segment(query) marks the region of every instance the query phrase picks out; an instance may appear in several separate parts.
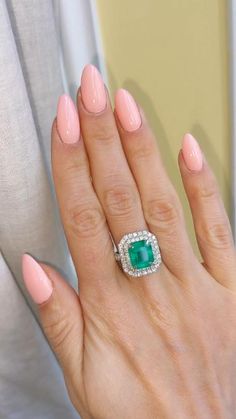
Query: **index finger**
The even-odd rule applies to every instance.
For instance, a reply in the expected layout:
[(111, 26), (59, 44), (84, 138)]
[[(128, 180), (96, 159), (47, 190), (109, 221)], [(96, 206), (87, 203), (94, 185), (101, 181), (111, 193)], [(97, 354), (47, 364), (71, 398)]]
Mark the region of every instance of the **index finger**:
[(97, 292), (98, 288), (107, 289), (115, 282), (115, 270), (117, 267), (113, 251), (113, 247), (103, 211), (95, 193), (92, 185), (88, 161), (84, 145), (79, 132), (79, 121), (77, 111), (74, 104), (68, 95), (63, 95), (59, 100), (57, 117), (57, 121), (54, 121), (52, 131), (52, 161), (53, 175), (60, 212), (65, 232), (69, 247), (80, 281), (80, 288), (81, 292)]

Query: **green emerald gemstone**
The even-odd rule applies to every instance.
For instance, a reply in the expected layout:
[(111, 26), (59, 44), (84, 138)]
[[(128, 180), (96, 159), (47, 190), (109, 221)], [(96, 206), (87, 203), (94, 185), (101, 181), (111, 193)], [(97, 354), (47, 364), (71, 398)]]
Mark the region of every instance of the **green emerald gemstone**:
[(141, 240), (136, 242), (132, 243), (128, 249), (129, 256), (131, 264), (134, 269), (141, 269), (150, 267), (153, 263), (154, 261), (154, 257), (152, 248), (151, 244), (146, 242), (146, 240)]

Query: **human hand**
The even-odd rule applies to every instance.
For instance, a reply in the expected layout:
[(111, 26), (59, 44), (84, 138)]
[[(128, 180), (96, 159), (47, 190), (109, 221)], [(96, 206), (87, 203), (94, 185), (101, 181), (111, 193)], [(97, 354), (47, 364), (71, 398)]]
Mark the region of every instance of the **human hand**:
[[(23, 256), (23, 269), (25, 281), (31, 296), (38, 305), (43, 328), (60, 362), (71, 401), (83, 418), (108, 419), (134, 419), (235, 418), (236, 406), (236, 265), (235, 250), (229, 222), (218, 189), (215, 178), (193, 137), (189, 133), (185, 136), (179, 158), (179, 166), (192, 213), (198, 245), (203, 258), (203, 265), (195, 256), (187, 235), (181, 204), (163, 166), (156, 142), (142, 111), (126, 91), (121, 90), (116, 94), (114, 115), (109, 101), (108, 94), (96, 69), (88, 65), (84, 71), (78, 97), (78, 113), (68, 96), (60, 98), (57, 118), (52, 127), (52, 162), (55, 187), (63, 225), (80, 284), (79, 296), (53, 268), (43, 263), (38, 264), (28, 255)], [(126, 233), (149, 229), (158, 238), (163, 263), (156, 273), (138, 278), (125, 275), (115, 259), (109, 231), (117, 244)], [(79, 137), (79, 119), (82, 133)]]

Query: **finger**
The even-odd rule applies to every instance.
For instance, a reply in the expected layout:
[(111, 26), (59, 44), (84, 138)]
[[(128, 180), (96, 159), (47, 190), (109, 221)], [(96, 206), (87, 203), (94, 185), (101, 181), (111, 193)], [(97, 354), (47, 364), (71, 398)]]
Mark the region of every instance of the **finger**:
[[(155, 138), (148, 125), (144, 115), (140, 111), (131, 95), (122, 88), (117, 93), (115, 99), (115, 111), (121, 139), (125, 153), (139, 189), (145, 218), (151, 231), (157, 236), (160, 247), (163, 260), (169, 269), (174, 273), (180, 273), (189, 268), (191, 273), (195, 258), (185, 229), (185, 225), (181, 206), (176, 193), (167, 175), (162, 162)], [(134, 128), (132, 121), (137, 118), (136, 114), (140, 114), (142, 121), (142, 125)]]
[(113, 113), (106, 90), (100, 75), (95, 67), (90, 65), (84, 68), (81, 83), (81, 94), (78, 95), (78, 106), (83, 136), (89, 159), (94, 186), (104, 211), (113, 237), (117, 244), (124, 234), (147, 228), (143, 215), (140, 199), (136, 185), (130, 170), (122, 148)]
[[(114, 258), (113, 249), (104, 214), (93, 188), (88, 161), (82, 139), (79, 136), (79, 129), (73, 129), (73, 117), (78, 122), (78, 115), (74, 105), (70, 98), (64, 95), (59, 101), (57, 119), (53, 124), (52, 133), (52, 162), (54, 182), (62, 220), (70, 250), (80, 281), (80, 292), (83, 293), (97, 294), (99, 290), (103, 293), (105, 287), (107, 291), (115, 280), (114, 270), (116, 266)], [(59, 137), (58, 129), (61, 132)]]
[(38, 305), (40, 317), (43, 329), (62, 367), (64, 372), (67, 377), (73, 377), (75, 370), (81, 378), (81, 373), (83, 353), (83, 322), (80, 304), (78, 296), (75, 292), (66, 282), (59, 273), (52, 268), (45, 264), (40, 264), (28, 254), (24, 254), (22, 260), (22, 267), (24, 280), (26, 287), (34, 302)]
[(196, 235), (200, 251), (204, 260), (204, 265), (210, 273), (214, 276), (216, 280), (229, 287), (236, 287), (236, 258), (233, 238), (229, 221), (217, 184), (217, 182), (213, 173), (205, 160), (198, 144), (192, 135), (186, 134), (183, 141), (182, 150), (179, 155), (179, 165), (185, 189), (191, 209), (195, 228)]

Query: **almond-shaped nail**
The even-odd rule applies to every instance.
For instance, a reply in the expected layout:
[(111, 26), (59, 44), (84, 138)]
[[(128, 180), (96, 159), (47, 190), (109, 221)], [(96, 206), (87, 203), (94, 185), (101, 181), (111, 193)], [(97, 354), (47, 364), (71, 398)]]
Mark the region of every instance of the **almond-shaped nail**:
[(116, 94), (115, 99), (115, 108), (120, 122), (124, 130), (131, 132), (137, 130), (141, 125), (141, 117), (136, 103), (132, 96), (127, 90), (123, 89), (119, 89)]
[(195, 138), (190, 134), (188, 133), (184, 135), (182, 146), (182, 151), (185, 163), (188, 169), (192, 171), (197, 171), (197, 172), (201, 171), (203, 164), (203, 158), (201, 150), (199, 145)]
[(78, 113), (73, 101), (68, 94), (63, 94), (59, 99), (58, 103), (57, 112), (57, 128), (61, 139), (64, 143), (71, 144), (75, 143), (79, 140), (80, 134), (80, 127)]
[(106, 102), (107, 98), (104, 83), (100, 74), (96, 67), (90, 64), (88, 64), (84, 69), (82, 74), (81, 81), (81, 92), (82, 98), (84, 105), (89, 112), (94, 113), (98, 113), (104, 110), (106, 106)]
[(37, 304), (41, 304), (47, 301), (50, 297), (53, 291), (52, 283), (44, 271), (34, 258), (27, 254), (24, 254), (22, 258), (22, 268), (24, 281), (27, 289), (34, 302)]

